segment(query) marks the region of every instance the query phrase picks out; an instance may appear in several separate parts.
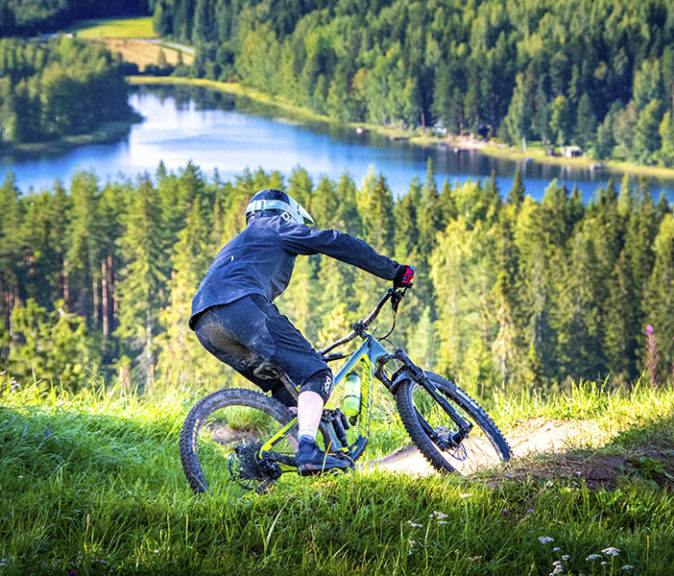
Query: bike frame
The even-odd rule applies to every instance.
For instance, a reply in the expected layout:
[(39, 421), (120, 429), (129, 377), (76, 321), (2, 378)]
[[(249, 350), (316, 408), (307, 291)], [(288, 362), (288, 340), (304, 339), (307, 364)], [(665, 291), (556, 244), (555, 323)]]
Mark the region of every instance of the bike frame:
[[(426, 377), (424, 372), (413, 363), (402, 348), (391, 355), (373, 335), (365, 331), (389, 299), (393, 299), (392, 304), (395, 313), (404, 293), (390, 288), (366, 319), (353, 325), (352, 330), (349, 334), (319, 352), (327, 362), (348, 358), (334, 378), (332, 393), (340, 386), (349, 372), (360, 368), (361, 392), (360, 410), (357, 416), (358, 427), (356, 440), (349, 445), (345, 431), (350, 428), (344, 415), (339, 408), (324, 410), (319, 428), (326, 442), (326, 451), (341, 453), (354, 461), (360, 457), (367, 444), (370, 432), (372, 408), (372, 394), (375, 376), (391, 393), (395, 393), (400, 378), (407, 374), (427, 389), (434, 399), (457, 424), (459, 431), (450, 441), (459, 442), (467, 435), (472, 426), (463, 419), (449, 402)], [(261, 459), (277, 465), (281, 473), (296, 471), (295, 459), (287, 455), (273, 452), (274, 446), (285, 437), (297, 424), (297, 416), (262, 445), (259, 454)], [(336, 354), (328, 355), (330, 351), (355, 339), (358, 335), (363, 341), (351, 355)], [(402, 364), (390, 379), (383, 372), (384, 365), (392, 360)], [(444, 443), (423, 419), (421, 419), (425, 431), (440, 444)]]
[[(341, 452), (353, 460), (359, 458), (366, 446), (369, 436), (371, 423), (372, 401), (372, 394), (376, 370), (379, 360), (388, 355), (386, 349), (370, 334), (365, 334), (363, 341), (342, 366), (335, 377), (333, 383), (332, 393), (339, 388), (347, 374), (354, 370), (359, 370), (361, 389), (361, 402), (357, 420), (358, 424), (356, 441), (349, 445), (346, 438), (346, 431), (349, 427), (343, 414), (339, 409), (325, 409), (319, 428), (329, 446), (325, 446), (333, 452)], [(261, 458), (277, 463), (283, 472), (295, 471), (296, 467), (287, 456), (273, 453), (273, 447), (288, 434), (297, 423), (297, 416), (264, 443), (260, 450)]]

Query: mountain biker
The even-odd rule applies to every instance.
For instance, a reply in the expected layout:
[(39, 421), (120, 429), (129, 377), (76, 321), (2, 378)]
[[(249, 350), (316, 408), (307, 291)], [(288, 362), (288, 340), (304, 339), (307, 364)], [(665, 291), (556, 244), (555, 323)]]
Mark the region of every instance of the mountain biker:
[(302, 475), (314, 474), (329, 469), (342, 469), (350, 467), (352, 463), (342, 458), (327, 455), (317, 446), (316, 437), (324, 405), (332, 389), (332, 373), (320, 355), (272, 302), (285, 290), (291, 278), (296, 256), (321, 253), (358, 267), (386, 280), (393, 280), (396, 287), (410, 286), (414, 275), (413, 267), (400, 264), (378, 253), (365, 242), (351, 235), (334, 230), (320, 230), (306, 226), (314, 221), (305, 209), (284, 191), (265, 188), (254, 195), (245, 210), (246, 228), (220, 250), (202, 281), (192, 303), (192, 314), (189, 322), (201, 344), (211, 353), (289, 407), (295, 407), (295, 400), (278, 378), (264, 378), (264, 368), (272, 366), (283, 371), (300, 390), (297, 400), (298, 434), (299, 445), (296, 456), (298, 472)]

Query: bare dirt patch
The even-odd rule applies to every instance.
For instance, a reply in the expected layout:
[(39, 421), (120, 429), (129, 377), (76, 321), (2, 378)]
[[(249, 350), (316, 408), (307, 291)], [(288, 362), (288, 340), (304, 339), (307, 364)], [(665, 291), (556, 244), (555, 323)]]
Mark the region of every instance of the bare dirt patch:
[[(626, 476), (648, 481), (670, 490), (674, 490), (674, 448), (645, 444), (614, 453), (594, 452), (591, 446), (595, 440), (603, 436), (594, 423), (579, 421), (549, 420), (542, 419), (531, 420), (509, 431), (506, 435), (513, 452), (513, 459), (486, 482), (491, 486), (496, 486), (505, 481), (545, 481), (556, 479), (581, 483), (592, 489), (616, 489), (621, 478)], [(417, 476), (425, 476), (437, 473), (415, 446), (409, 445), (382, 458), (364, 463), (360, 469), (385, 470)]]
[(659, 449), (645, 445), (615, 454), (595, 454), (588, 451), (568, 454), (564, 453), (541, 459), (516, 461), (499, 475), (489, 480), (489, 485), (497, 485), (505, 480), (524, 481), (543, 481), (555, 479), (581, 483), (592, 489), (616, 489), (622, 478), (629, 477), (649, 482), (669, 490), (674, 490), (674, 451)]
[[(149, 40), (121, 38), (106, 38), (108, 39), (95, 40), (105, 44), (108, 49), (114, 53), (120, 54), (123, 60), (137, 65), (141, 72), (145, 70), (147, 66), (167, 64), (171, 66), (177, 66), (180, 60), (179, 51), (169, 47), (161, 46)], [(182, 53), (182, 62), (186, 65), (192, 64), (194, 56), (187, 53)], [(161, 55), (163, 52), (163, 59)]]
[(209, 426), (209, 432), (213, 441), (221, 445), (237, 443), (249, 443), (257, 441), (260, 439), (258, 434), (254, 431), (249, 429), (234, 429), (227, 424), (211, 423)]
[[(513, 453), (515, 460), (526, 457), (532, 454), (551, 453), (567, 450), (573, 443), (577, 443), (580, 423), (560, 420), (546, 420), (542, 418), (531, 420), (509, 432), (506, 436)], [(409, 445), (382, 458), (366, 462), (361, 468), (393, 471), (418, 476), (424, 476), (436, 473), (435, 469), (430, 465), (414, 445)], [(484, 461), (477, 465), (485, 467), (496, 464), (495, 462)]]

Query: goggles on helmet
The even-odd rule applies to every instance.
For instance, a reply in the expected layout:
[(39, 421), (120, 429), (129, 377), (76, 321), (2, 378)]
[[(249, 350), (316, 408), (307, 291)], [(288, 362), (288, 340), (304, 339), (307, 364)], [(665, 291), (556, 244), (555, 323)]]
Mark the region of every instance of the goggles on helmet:
[(282, 212), (287, 214), (292, 221), (298, 224), (312, 224), (314, 221), (310, 214), (296, 201), (286, 193), (276, 189), (266, 189), (260, 191), (252, 198), (247, 207), (245, 212), (246, 220), (254, 213), (259, 211), (261, 212), (269, 210)]

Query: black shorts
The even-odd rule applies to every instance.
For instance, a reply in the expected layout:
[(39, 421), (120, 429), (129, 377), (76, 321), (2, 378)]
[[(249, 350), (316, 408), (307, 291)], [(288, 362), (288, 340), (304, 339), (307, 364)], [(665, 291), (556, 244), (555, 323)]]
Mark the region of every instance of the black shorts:
[(250, 295), (229, 304), (209, 308), (200, 314), (193, 324), (198, 339), (208, 351), (264, 390), (271, 391), (273, 396), (290, 406), (297, 403), (280, 380), (273, 375), (274, 370), (281, 371), (302, 391), (309, 390), (316, 392), (326, 401), (329, 396), (332, 385), (332, 374), (324, 360), (286, 317), (281, 314), (275, 306), (260, 295)]

